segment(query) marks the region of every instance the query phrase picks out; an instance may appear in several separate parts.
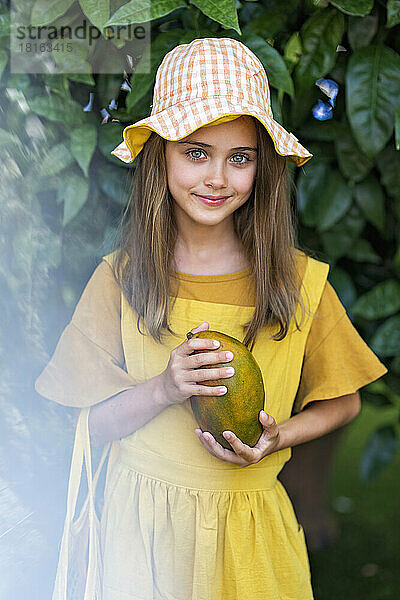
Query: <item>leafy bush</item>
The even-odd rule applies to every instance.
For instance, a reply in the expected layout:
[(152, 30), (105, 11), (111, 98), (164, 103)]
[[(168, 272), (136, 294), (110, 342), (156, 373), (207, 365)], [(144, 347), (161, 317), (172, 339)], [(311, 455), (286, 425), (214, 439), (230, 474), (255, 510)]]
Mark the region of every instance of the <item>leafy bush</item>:
[[(290, 169), (298, 191), (301, 243), (331, 265), (330, 280), (363, 338), (390, 369), (386, 376), (363, 390), (363, 401), (395, 407), (393, 422), (374, 432), (359, 470), (365, 481), (372, 481), (397, 452), (399, 435), (400, 389), (400, 116), (400, 1), (362, 0), (327, 2), (265, 0), (261, 2), (226, 0), (213, 3), (208, 0), (97, 0), (68, 0), (23, 2), (13, 1), (14, 16), (26, 24), (42, 25), (79, 24), (85, 18), (103, 33), (89, 48), (76, 43), (73, 56), (54, 53), (58, 73), (13, 73), (10, 60), (10, 7), (4, 2), (0, 14), (1, 158), (1, 247), (3, 259), (0, 274), (2, 286), (1, 353), (4, 364), (0, 398), (2, 418), (0, 450), (5, 511), (0, 517), (10, 548), (21, 544), (20, 534), (28, 535), (30, 554), (37, 559), (29, 566), (38, 586), (46, 568), (53, 573), (55, 557), (45, 566), (46, 544), (54, 548), (59, 540), (70, 448), (74, 418), (73, 412), (49, 403), (33, 392), (33, 382), (49, 358), (99, 257), (108, 252), (110, 240), (127, 200), (127, 175), (134, 165), (124, 165), (109, 153), (121, 140), (123, 127), (150, 114), (155, 73), (165, 53), (177, 45), (201, 37), (226, 36), (243, 41), (260, 58), (270, 78), (274, 117), (302, 141), (315, 157), (300, 169)], [(137, 46), (127, 33), (123, 39), (108, 39), (112, 26), (147, 23), (151, 32), (150, 73), (139, 66), (150, 57), (145, 53), (135, 56)], [(320, 121), (313, 116), (313, 108), (323, 94), (315, 82), (323, 77), (335, 81), (339, 89), (331, 119)], [(47, 481), (51, 471), (58, 486), (52, 511), (43, 510), (43, 490), (33, 484)], [(15, 569), (10, 567), (0, 587), (15, 594)], [(19, 570), (20, 596), (33, 590)], [(100, 56), (108, 73), (93, 70)], [(3, 565), (12, 564), (9, 551), (2, 555)]]

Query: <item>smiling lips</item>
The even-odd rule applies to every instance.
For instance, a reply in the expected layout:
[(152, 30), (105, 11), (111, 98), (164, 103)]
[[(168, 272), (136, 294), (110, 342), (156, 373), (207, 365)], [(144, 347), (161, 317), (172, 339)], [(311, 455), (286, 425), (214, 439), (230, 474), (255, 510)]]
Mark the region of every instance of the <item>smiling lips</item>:
[(230, 196), (203, 196), (196, 194), (194, 195), (201, 200), (201, 201), (210, 206), (218, 206), (224, 203), (229, 197)]

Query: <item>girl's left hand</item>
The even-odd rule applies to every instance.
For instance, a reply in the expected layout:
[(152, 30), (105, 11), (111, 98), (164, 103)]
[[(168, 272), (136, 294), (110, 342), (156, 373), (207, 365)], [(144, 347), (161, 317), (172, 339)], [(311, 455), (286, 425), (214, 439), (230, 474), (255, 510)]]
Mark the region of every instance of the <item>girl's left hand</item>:
[(224, 431), (223, 435), (232, 447), (233, 452), (221, 446), (209, 432), (203, 432), (197, 427), (195, 431), (204, 447), (212, 454), (219, 459), (242, 466), (246, 466), (257, 463), (263, 458), (277, 450), (280, 441), (279, 428), (274, 419), (271, 415), (267, 415), (264, 411), (260, 411), (259, 416), (259, 420), (263, 427), (263, 432), (255, 446), (251, 447), (243, 443), (232, 431)]

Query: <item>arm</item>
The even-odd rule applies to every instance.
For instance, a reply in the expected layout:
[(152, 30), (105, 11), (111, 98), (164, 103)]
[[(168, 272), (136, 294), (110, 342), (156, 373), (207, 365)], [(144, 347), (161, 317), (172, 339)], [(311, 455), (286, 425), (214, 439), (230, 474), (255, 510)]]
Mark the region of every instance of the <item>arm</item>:
[(235, 452), (225, 449), (208, 433), (201, 433), (200, 429), (195, 430), (201, 442), (209, 452), (218, 458), (242, 466), (246, 466), (259, 462), (262, 458), (280, 450), (310, 441), (326, 434), (350, 422), (358, 413), (360, 409), (360, 398), (358, 390), (357, 392), (332, 399), (315, 401), (306, 406), (302, 412), (282, 422), (277, 424), (271, 415), (267, 415), (260, 410), (259, 418), (264, 430), (257, 443), (253, 448), (243, 444), (239, 438), (231, 432), (223, 432), (224, 437), (228, 440)]
[(163, 390), (160, 374), (150, 379), (91, 407), (89, 415), (89, 430), (91, 439), (94, 446), (125, 437), (129, 435), (144, 425), (170, 404)]
[(301, 444), (322, 436), (348, 423), (356, 417), (360, 410), (361, 404), (359, 392), (357, 392), (332, 399), (315, 401), (309, 404), (298, 414), (279, 424), (279, 443), (276, 451)]

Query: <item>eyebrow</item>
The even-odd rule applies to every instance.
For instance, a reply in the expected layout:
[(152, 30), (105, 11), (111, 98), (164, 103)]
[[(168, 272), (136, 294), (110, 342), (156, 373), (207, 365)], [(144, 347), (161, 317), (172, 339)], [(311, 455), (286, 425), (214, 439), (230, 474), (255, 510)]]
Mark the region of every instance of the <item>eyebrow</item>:
[[(213, 146), (209, 144), (207, 144), (203, 142), (188, 140), (184, 141), (180, 141), (176, 142), (179, 144), (183, 144), (198, 145), (207, 148), (213, 148)], [(257, 147), (251, 147), (242, 146), (238, 147), (235, 147), (230, 149), (230, 151), (253, 151), (257, 152)]]

